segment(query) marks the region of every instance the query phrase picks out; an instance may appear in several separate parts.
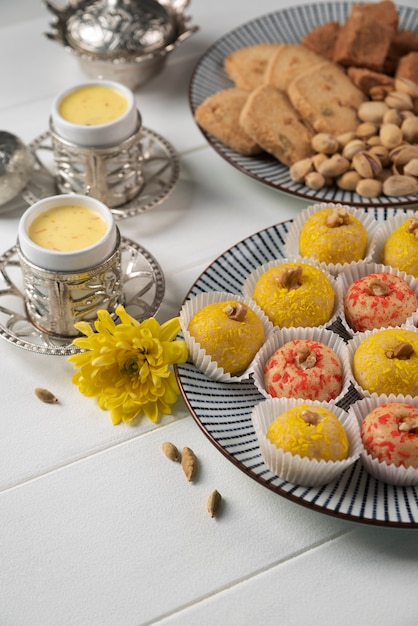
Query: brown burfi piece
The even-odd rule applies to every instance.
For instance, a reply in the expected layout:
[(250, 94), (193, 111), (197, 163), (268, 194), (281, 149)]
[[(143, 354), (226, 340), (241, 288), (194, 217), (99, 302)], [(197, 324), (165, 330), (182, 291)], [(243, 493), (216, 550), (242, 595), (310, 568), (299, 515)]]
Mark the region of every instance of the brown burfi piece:
[(311, 141), (313, 134), (304, 124), (294, 109), (285, 93), (271, 86), (265, 85), (259, 87), (250, 94), (240, 116), (241, 125), (244, 130), (256, 143), (283, 163), (288, 166), (297, 161), (312, 155)]
[(361, 14), (377, 22), (386, 24), (392, 28), (394, 32), (398, 29), (399, 19), (395, 3), (391, 0), (383, 0), (380, 2), (369, 2), (362, 4), (357, 4), (353, 5), (350, 15)]
[(285, 91), (294, 78), (308, 69), (315, 66), (319, 63), (324, 61), (324, 58), (313, 52), (306, 47), (298, 44), (283, 44), (271, 58), (266, 68), (264, 76), (264, 84), (272, 86), (283, 91)]
[(410, 30), (401, 30), (403, 31), (398, 31), (393, 35), (388, 54), (385, 60), (384, 68), (384, 72), (388, 74), (393, 74), (395, 72), (400, 58), (408, 54), (409, 52), (418, 51), (418, 34)]
[(365, 68), (349, 67), (347, 70), (347, 74), (353, 83), (366, 95), (370, 97), (374, 88), (378, 87), (382, 87), (382, 93), (394, 90), (394, 78), (385, 74), (371, 71)]
[(306, 47), (313, 52), (331, 61), (333, 60), (334, 49), (336, 40), (341, 27), (338, 21), (329, 21), (324, 24), (318, 26), (305, 35), (300, 41), (301, 45)]
[(335, 135), (356, 130), (359, 122), (357, 115), (357, 110), (361, 103), (367, 99), (363, 92), (355, 86), (345, 72), (337, 66), (326, 61), (321, 64), (299, 76), (289, 85), (288, 94), (293, 105), (303, 119), (310, 124), (316, 133), (323, 132)]
[(249, 92), (238, 88), (231, 88), (216, 93), (206, 99), (195, 111), (194, 118), (201, 128), (226, 145), (237, 152), (244, 155), (250, 155), (259, 154), (262, 150), (242, 129), (239, 122), (241, 111), (247, 100)]
[(402, 78), (410, 80), (417, 84), (418, 84), (418, 52), (410, 52), (410, 53), (402, 57), (399, 61), (396, 72), (395, 77), (398, 78)]
[(336, 40), (333, 59), (335, 63), (338, 63), (344, 66), (350, 66), (363, 67), (374, 71), (381, 72), (384, 66), (385, 60), (389, 51), (393, 33), (393, 28), (385, 23), (379, 23), (376, 20), (361, 13), (354, 13), (347, 20), (341, 28)]
[(262, 83), (265, 69), (267, 64), (271, 57), (282, 44), (274, 43), (261, 43), (255, 45), (237, 49), (225, 57), (224, 62), (224, 68), (230, 79), (234, 82), (235, 86), (250, 91)]

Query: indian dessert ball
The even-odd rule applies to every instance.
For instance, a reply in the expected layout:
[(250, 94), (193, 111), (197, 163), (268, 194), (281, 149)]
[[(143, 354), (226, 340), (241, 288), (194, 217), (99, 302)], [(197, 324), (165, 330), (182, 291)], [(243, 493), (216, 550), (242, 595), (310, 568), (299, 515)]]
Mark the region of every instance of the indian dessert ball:
[(406, 403), (398, 402), (392, 402), (380, 405), (367, 414), (361, 425), (361, 437), (365, 449), (372, 458), (397, 466), (418, 468), (418, 408)]
[(365, 257), (368, 243), (368, 231), (361, 221), (342, 207), (327, 207), (314, 213), (306, 220), (301, 229), (299, 239), (300, 255), (308, 257), (312, 257), (321, 262), (329, 264), (342, 264), (360, 260)]
[(275, 446), (293, 454), (312, 459), (331, 461), (339, 461), (347, 458), (349, 449), (349, 441), (344, 427), (333, 412), (324, 407), (306, 404), (299, 404), (280, 415), (272, 422), (267, 431), (266, 436)]
[(365, 390), (371, 393), (383, 394), (408, 395), (414, 396), (418, 395), (418, 332), (413, 330), (396, 328), (377, 331), (362, 340), (355, 351), (353, 358), (353, 375), (358, 384)]
[(413, 276), (418, 277), (418, 218), (410, 218), (394, 230), (390, 234), (385, 240), (382, 251), (382, 262), (387, 265), (397, 268)]
[(392, 326), (401, 326), (418, 307), (418, 299), (415, 293), (402, 277), (386, 272), (376, 272), (363, 277), (353, 282), (346, 290), (343, 300), (345, 318), (352, 329), (359, 332)]
[(337, 354), (328, 346), (312, 339), (296, 339), (286, 343), (277, 350), (268, 358), (263, 371), (265, 389), (272, 397), (283, 398), (297, 398), (306, 400), (329, 401), (334, 399), (342, 392), (343, 378), (343, 370), (341, 362)]
[(265, 333), (263, 324), (259, 316), (248, 306), (242, 302), (233, 300), (220, 301), (206, 305), (195, 314), (188, 324), (188, 331), (212, 359), (229, 374), (238, 374), (247, 368), (265, 341)]
[(304, 263), (289, 262), (270, 268), (260, 276), (255, 285), (252, 297), (274, 325), (281, 327), (312, 327), (322, 325), (328, 322), (333, 315), (336, 298), (335, 291), (326, 273), (320, 269)]

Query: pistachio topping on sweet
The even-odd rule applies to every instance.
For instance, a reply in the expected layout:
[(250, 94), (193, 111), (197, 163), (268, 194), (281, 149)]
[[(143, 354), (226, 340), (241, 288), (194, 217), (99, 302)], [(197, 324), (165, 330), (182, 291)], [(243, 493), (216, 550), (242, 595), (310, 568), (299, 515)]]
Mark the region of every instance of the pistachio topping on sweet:
[(370, 280), (368, 287), (370, 295), (380, 296), (384, 296), (389, 295), (391, 291), (390, 287), (381, 280), (377, 278)]
[(409, 414), (400, 415), (399, 419), (398, 430), (403, 432), (407, 432), (415, 434), (418, 434), (418, 416), (413, 416)]
[(331, 228), (334, 228), (349, 224), (350, 222), (350, 218), (348, 213), (346, 209), (342, 208), (334, 208), (331, 212), (327, 217), (326, 221), (326, 225)]
[(418, 218), (411, 218), (408, 227), (408, 232), (412, 233), (417, 240), (418, 238)]
[(393, 348), (393, 349), (386, 351), (386, 356), (391, 359), (407, 360), (411, 358), (411, 357), (414, 352), (414, 348), (410, 343), (406, 342), (402, 342)]
[(298, 266), (288, 268), (284, 268), (280, 276), (278, 277), (277, 282), (280, 287), (285, 288), (289, 290), (296, 289), (301, 286), (302, 282), (302, 278), (303, 270), (302, 266), (298, 265)]
[(248, 311), (247, 307), (244, 303), (236, 301), (234, 305), (227, 305), (225, 308), (225, 312), (228, 318), (232, 320), (241, 322), (245, 320)]
[(304, 410), (301, 414), (300, 416), (302, 420), (304, 420), (307, 424), (316, 426), (321, 420), (321, 415), (314, 411), (310, 410)]
[(309, 369), (315, 366), (316, 362), (316, 355), (307, 348), (302, 348), (298, 350), (294, 360), (297, 366), (304, 370)]

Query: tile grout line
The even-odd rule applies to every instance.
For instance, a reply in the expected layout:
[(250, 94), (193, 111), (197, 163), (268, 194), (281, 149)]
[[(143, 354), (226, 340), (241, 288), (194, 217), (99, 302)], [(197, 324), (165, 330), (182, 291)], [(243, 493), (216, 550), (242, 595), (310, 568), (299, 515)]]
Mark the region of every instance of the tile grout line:
[(320, 540), (307, 547), (291, 553), (286, 557), (274, 562), (269, 565), (254, 571), (252, 574), (235, 580), (228, 584), (191, 602), (186, 604), (171, 612), (169, 612), (151, 621), (139, 624), (137, 626), (152, 626), (168, 618), (181, 615), (181, 613), (198, 605), (203, 602), (212, 599), (225, 592), (230, 591), (242, 584), (251, 581), (255, 578), (269, 571), (282, 565), (286, 564), (290, 561), (306, 555), (321, 547), (326, 545), (354, 532), (355, 528), (354, 527), (337, 532), (326, 539)]
[(146, 432), (138, 434), (131, 438), (103, 447), (91, 452), (68, 461), (62, 465), (58, 465), (36, 475), (31, 476), (30, 478), (24, 479), (20, 482), (10, 485), (4, 488), (0, 488), (0, 496), (4, 493), (23, 487), (30, 483), (41, 479), (61, 470), (67, 469), (67, 468), (80, 462), (83, 462), (94, 457), (128, 444), (142, 437), (150, 436), (158, 430), (167, 428), (172, 425), (181, 421), (191, 418), (190, 414), (179, 417), (168, 423), (157, 427)]

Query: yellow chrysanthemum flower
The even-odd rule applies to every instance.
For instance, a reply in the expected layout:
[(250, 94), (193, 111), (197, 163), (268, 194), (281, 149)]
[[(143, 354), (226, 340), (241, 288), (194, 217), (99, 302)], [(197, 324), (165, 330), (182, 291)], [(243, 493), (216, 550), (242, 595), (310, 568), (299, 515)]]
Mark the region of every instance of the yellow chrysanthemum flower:
[(74, 339), (72, 343), (84, 351), (70, 356), (68, 360), (78, 369), (72, 380), (78, 387), (81, 393), (89, 397), (96, 397), (99, 406), (105, 410), (110, 410), (113, 424), (130, 421), (142, 412), (153, 422), (157, 421), (160, 413), (171, 414), (171, 406), (177, 399), (179, 390), (175, 376), (170, 366), (176, 363), (183, 363), (187, 360), (188, 352), (186, 344), (183, 340), (173, 341), (180, 329), (179, 318), (174, 318), (160, 325), (153, 317), (140, 323), (128, 314), (122, 305), (115, 310), (122, 323), (116, 324), (107, 310), (98, 311), (97, 319), (94, 323), (95, 332), (90, 324), (86, 322), (76, 323), (76, 328), (85, 336)]

